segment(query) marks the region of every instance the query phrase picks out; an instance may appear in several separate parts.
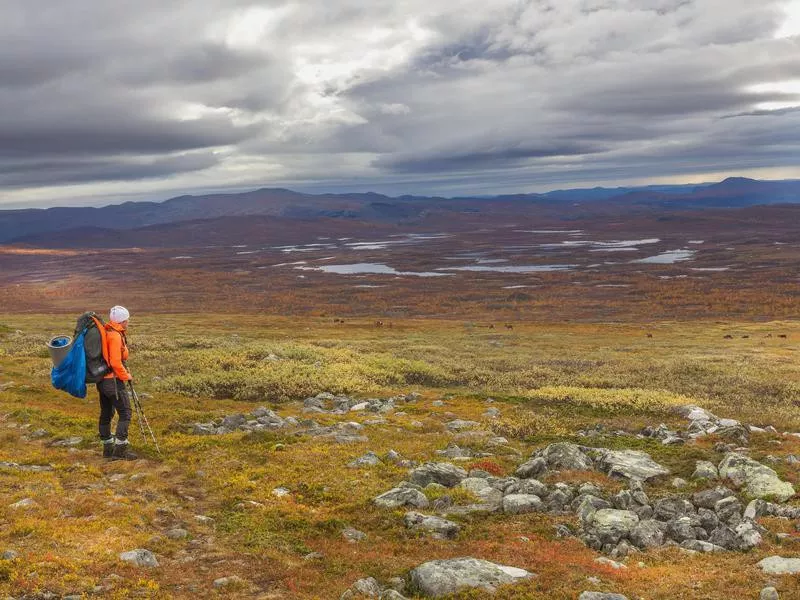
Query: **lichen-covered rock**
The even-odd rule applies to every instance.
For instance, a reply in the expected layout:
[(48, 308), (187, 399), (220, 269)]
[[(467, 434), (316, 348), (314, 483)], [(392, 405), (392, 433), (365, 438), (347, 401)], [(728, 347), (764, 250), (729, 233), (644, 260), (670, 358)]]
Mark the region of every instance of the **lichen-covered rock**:
[(404, 522), (407, 528), (414, 530), (420, 530), (428, 532), (434, 537), (441, 539), (454, 539), (460, 530), (460, 526), (451, 521), (435, 516), (430, 516), (411, 511), (407, 513), (404, 518)]
[(623, 538), (628, 536), (639, 521), (638, 515), (630, 511), (613, 509), (600, 509), (593, 513), (589, 518), (587, 523), (589, 532), (597, 536), (600, 541), (604, 544), (616, 544)]
[(501, 509), (503, 498), (503, 493), (491, 485), (486, 479), (480, 478), (469, 477), (459, 482), (458, 487), (467, 490), (477, 498), (478, 502), (467, 507), (469, 512), (476, 511), (484, 511), (493, 512)]
[(547, 468), (547, 463), (543, 457), (535, 457), (530, 459), (518, 467), (515, 473), (516, 476), (523, 479), (532, 478), (537, 476), (544, 472)]
[(577, 445), (566, 442), (562, 442), (549, 445), (535, 455), (544, 459), (549, 469), (554, 470), (591, 470), (593, 467), (593, 463), (590, 457), (585, 454)]
[(130, 551), (124, 552), (119, 554), (120, 560), (127, 562), (140, 567), (159, 567), (159, 563), (155, 555), (151, 551), (144, 549), (135, 549)]
[(736, 486), (744, 486), (748, 495), (757, 498), (774, 498), (783, 503), (795, 495), (795, 490), (791, 483), (782, 481), (774, 470), (750, 458), (737, 453), (731, 452), (724, 457), (719, 466), (719, 474), (721, 478), (731, 480)]
[(657, 520), (666, 521), (670, 521), (674, 519), (685, 515), (695, 513), (695, 508), (690, 501), (678, 496), (670, 496), (656, 501), (653, 507), (654, 511), (653, 518)]
[(800, 558), (786, 558), (778, 556), (771, 556), (762, 560), (757, 564), (765, 573), (778, 575), (785, 574), (796, 574), (800, 573)]
[(593, 591), (583, 591), (577, 600), (628, 600), (628, 598), (622, 594), (610, 593), (599, 592)]
[(696, 461), (696, 466), (691, 479), (711, 479), (709, 480), (717, 479), (719, 475), (717, 468), (714, 464), (708, 461), (699, 460), (701, 461)]
[(671, 473), (667, 468), (655, 462), (646, 452), (635, 450), (618, 450), (594, 449), (593, 453), (597, 454), (596, 467), (610, 476), (622, 477), (644, 481)]
[(463, 469), (449, 463), (426, 463), (412, 470), (410, 474), (409, 481), (423, 487), (433, 482), (438, 483), (447, 487), (453, 487), (459, 483), (468, 476), (467, 472)]
[(478, 589), (490, 593), (495, 592), (498, 586), (510, 584), (535, 576), (529, 572), (522, 569), (495, 564), (487, 561), (469, 557), (444, 560), (435, 560), (424, 563), (412, 570), (409, 577), (412, 589), (425, 597), (437, 598), (453, 594), (466, 589)]
[(539, 496), (531, 494), (510, 494), (503, 497), (502, 502), (503, 512), (506, 514), (520, 514), (534, 512), (545, 512), (546, 506)]
[(428, 507), (429, 502), (426, 496), (419, 490), (412, 488), (394, 488), (373, 499), (373, 503), (378, 507), (393, 509), (408, 506), (423, 509)]
[(734, 492), (728, 488), (720, 486), (711, 489), (703, 490), (695, 493), (692, 497), (693, 504), (699, 507), (710, 509), (714, 509), (717, 502), (725, 498), (735, 496)]

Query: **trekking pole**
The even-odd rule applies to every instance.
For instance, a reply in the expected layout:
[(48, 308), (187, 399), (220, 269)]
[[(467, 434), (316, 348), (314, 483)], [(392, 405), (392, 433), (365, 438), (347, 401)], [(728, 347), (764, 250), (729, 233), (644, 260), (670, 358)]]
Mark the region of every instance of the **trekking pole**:
[(139, 422), (143, 437), (146, 439), (146, 435), (144, 429), (146, 428), (149, 433), (155, 447), (160, 456), (161, 452), (151, 427), (150, 426), (138, 396), (135, 391), (132, 382), (129, 381), (128, 383), (132, 395), (135, 408), (137, 412)]

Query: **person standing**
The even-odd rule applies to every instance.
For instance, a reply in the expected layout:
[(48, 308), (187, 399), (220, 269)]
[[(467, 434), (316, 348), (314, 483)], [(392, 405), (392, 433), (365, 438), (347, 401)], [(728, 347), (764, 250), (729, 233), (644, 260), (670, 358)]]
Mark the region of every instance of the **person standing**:
[[(115, 460), (134, 460), (138, 457), (129, 449), (128, 432), (132, 414), (130, 398), (126, 388), (126, 383), (134, 380), (125, 363), (129, 357), (126, 335), (130, 314), (128, 310), (121, 306), (115, 306), (110, 310), (109, 321), (105, 326), (106, 332), (107, 353), (110, 370), (103, 380), (96, 384), (100, 400), (99, 435), (103, 444), (103, 458)], [(111, 422), (115, 412), (120, 416), (113, 436), (111, 432)]]

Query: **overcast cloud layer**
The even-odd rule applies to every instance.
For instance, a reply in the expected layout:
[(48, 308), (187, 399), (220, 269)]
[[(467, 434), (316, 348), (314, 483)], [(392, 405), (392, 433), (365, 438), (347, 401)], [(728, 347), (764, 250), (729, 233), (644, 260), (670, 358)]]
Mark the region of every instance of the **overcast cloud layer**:
[(0, 205), (8, 207), (160, 197), (191, 191), (281, 185), (316, 191), (372, 190), (394, 193), (459, 194), (541, 190), (601, 182), (693, 179), (722, 172), (800, 177), (800, 0), (545, 0), (319, 0), (256, 2), (245, 0), (114, 0), (65, 0), (43, 3), (26, 0), (0, 0)]

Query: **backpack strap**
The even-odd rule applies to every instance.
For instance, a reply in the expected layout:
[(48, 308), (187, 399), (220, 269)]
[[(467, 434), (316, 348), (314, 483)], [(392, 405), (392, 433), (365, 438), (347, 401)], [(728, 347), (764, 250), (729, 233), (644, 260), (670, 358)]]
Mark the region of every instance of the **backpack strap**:
[(101, 337), (102, 349), (102, 354), (106, 364), (110, 364), (109, 361), (109, 354), (108, 347), (107, 332), (103, 323), (97, 318), (94, 315), (91, 317), (94, 322), (99, 332)]

